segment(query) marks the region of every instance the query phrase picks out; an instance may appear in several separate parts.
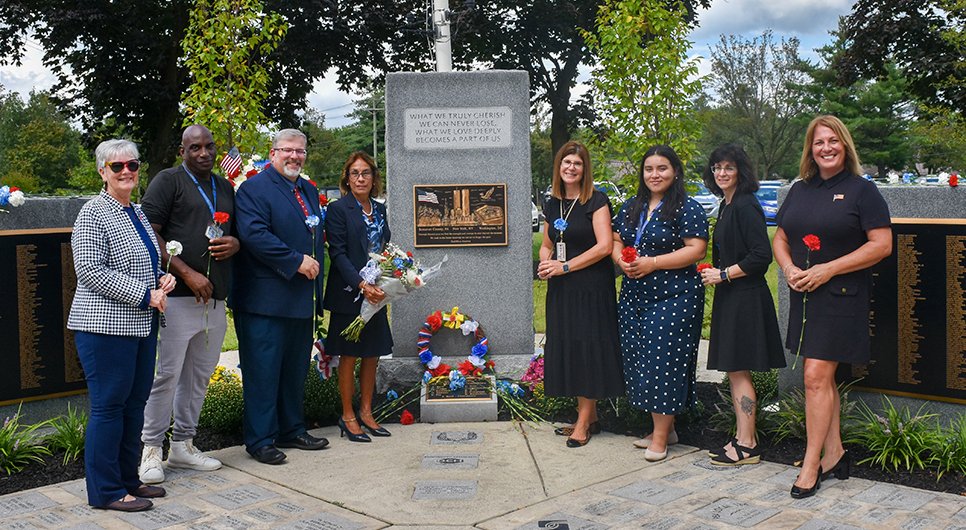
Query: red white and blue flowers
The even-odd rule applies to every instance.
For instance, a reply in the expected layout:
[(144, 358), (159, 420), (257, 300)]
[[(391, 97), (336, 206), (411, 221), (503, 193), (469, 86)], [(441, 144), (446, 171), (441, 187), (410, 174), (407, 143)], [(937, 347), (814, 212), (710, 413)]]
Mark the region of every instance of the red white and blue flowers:
[[(461, 312), (458, 307), (453, 307), (451, 311), (444, 314), (441, 310), (428, 315), (418, 333), (417, 346), (419, 357), (425, 368), (422, 380), (427, 384), (435, 382), (447, 382), (450, 390), (458, 390), (464, 388), (468, 377), (474, 378), (492, 374), (494, 366), (493, 361), (484, 359), (488, 352), (488, 341), (480, 324)], [(473, 335), (475, 341), (468, 356), (455, 369), (442, 362), (442, 358), (431, 351), (430, 346), (431, 337), (442, 327), (460, 330), (464, 336)]]

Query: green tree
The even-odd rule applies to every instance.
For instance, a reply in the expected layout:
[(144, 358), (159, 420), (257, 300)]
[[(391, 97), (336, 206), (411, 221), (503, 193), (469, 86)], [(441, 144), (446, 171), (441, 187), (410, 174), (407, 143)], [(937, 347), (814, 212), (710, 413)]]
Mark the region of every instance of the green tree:
[(712, 48), (711, 57), (712, 76), (710, 84), (715, 93), (719, 111), (710, 115), (709, 126), (720, 143), (731, 142), (742, 144), (757, 167), (759, 178), (766, 179), (790, 167), (794, 168), (791, 177), (796, 174), (801, 139), (813, 108), (809, 106), (802, 87), (809, 79), (804, 71), (805, 63), (798, 55), (799, 41), (795, 38), (776, 42), (770, 29), (749, 40), (733, 35), (720, 37), (719, 43)]
[(260, 137), (259, 128), (269, 124), (263, 109), (269, 83), (269, 69), (274, 65), (267, 59), (286, 34), (288, 27), (279, 14), (263, 12), (262, 2), (258, 0), (197, 0), (189, 15), (189, 23), (182, 44), (185, 55), (184, 63), (190, 72), (191, 84), (181, 98), (186, 111), (184, 125), (195, 123), (205, 124), (211, 131), (217, 144), (226, 149), (237, 146), (242, 153), (255, 152)]
[(21, 187), (26, 193), (52, 193), (59, 189), (68, 187), (68, 179), (71, 171), (78, 167), (82, 161), (81, 134), (70, 126), (65, 117), (61, 115), (47, 94), (43, 92), (31, 92), (25, 104), (16, 93), (0, 94), (0, 180), (5, 184)]
[(686, 12), (682, 4), (670, 9), (660, 0), (607, 0), (600, 8), (597, 21), (597, 34), (584, 33), (587, 44), (600, 60), (593, 71), (591, 82), (595, 100), (607, 133), (603, 142), (603, 152), (619, 153), (620, 159), (637, 166), (648, 147), (658, 143), (672, 146), (685, 163), (694, 158), (700, 127), (691, 110), (692, 102), (700, 93), (701, 80), (696, 61), (688, 58), (689, 42)]

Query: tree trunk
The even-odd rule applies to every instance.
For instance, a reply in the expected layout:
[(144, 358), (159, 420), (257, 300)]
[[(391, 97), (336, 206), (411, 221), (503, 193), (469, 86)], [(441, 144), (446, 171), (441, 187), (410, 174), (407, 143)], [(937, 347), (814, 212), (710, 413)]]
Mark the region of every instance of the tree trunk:
[(166, 88), (159, 90), (159, 94), (173, 94), (173, 96), (159, 98), (157, 112), (158, 119), (153, 130), (148, 131), (148, 136), (143, 139), (144, 147), (143, 159), (148, 165), (148, 177), (145, 181), (144, 186), (160, 171), (172, 166), (176, 158), (180, 139), (177, 133), (180, 129), (181, 112), (179, 107), (181, 94), (189, 73), (177, 63), (182, 53), (181, 45), (188, 23), (188, 13), (185, 9), (176, 16), (173, 29), (173, 35), (169, 40), (170, 44), (164, 52), (163, 67), (158, 84)]

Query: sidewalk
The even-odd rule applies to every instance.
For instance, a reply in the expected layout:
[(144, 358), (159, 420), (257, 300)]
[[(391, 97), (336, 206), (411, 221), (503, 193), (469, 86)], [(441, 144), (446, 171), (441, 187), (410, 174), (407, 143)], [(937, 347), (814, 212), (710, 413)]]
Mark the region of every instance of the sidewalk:
[(814, 498), (795, 501), (787, 493), (798, 471), (792, 467), (767, 462), (738, 468), (722, 468), (709, 465), (707, 455), (689, 446), (673, 446), (666, 461), (649, 464), (627, 436), (605, 433), (595, 436), (587, 446), (570, 450), (547, 424), (538, 427), (504, 422), (463, 424), (392, 426), (393, 436), (366, 444), (348, 442), (332, 427), (312, 431), (331, 440), (331, 447), (317, 452), (286, 450), (289, 459), (281, 466), (257, 464), (240, 446), (214, 452), (226, 465), (213, 473), (167, 470), (167, 498), (158, 499), (152, 511), (128, 514), (90, 509), (86, 504), (85, 484), (78, 480), (0, 497), (0, 528), (80, 528), (131, 529), (192, 528), (377, 529), (381, 528), (582, 529), (627, 528), (803, 528), (949, 529), (966, 527), (966, 498), (857, 479), (827, 481)]

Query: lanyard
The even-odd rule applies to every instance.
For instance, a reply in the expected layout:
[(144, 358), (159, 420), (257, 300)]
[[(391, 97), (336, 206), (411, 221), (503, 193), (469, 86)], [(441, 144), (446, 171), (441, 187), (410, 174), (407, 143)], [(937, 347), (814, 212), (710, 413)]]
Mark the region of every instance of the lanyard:
[(197, 179), (183, 163), (183, 168), (196, 186), (207, 205), (213, 218), (216, 210), (215, 206), (217, 203), (217, 191), (215, 179), (213, 175), (210, 176), (211, 180), (212, 194), (212, 200), (210, 200), (201, 187)]
[(662, 199), (650, 213), (650, 215), (646, 219), (645, 215), (649, 212), (642, 210), (636, 232), (636, 236), (634, 245), (635, 249), (640, 243), (645, 229), (647, 225), (656, 213), (656, 211), (664, 204)]
[(566, 215), (564, 214), (563, 199), (559, 200), (560, 213), (560, 217), (564, 222), (564, 228), (558, 231), (558, 238), (562, 241), (566, 228), (567, 220), (573, 209), (580, 197), (574, 199), (572, 203), (566, 213)]

